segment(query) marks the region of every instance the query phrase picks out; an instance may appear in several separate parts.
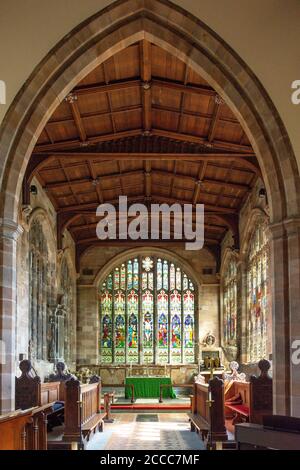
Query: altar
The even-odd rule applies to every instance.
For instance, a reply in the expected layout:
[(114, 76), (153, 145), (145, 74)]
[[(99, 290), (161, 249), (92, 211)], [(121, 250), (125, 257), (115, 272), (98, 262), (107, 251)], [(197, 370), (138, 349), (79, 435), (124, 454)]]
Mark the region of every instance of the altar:
[(131, 398), (131, 386), (134, 385), (134, 398), (159, 398), (160, 396), (161, 385), (165, 385), (162, 388), (162, 398), (176, 398), (176, 395), (173, 389), (171, 379), (170, 377), (163, 377), (159, 376), (155, 377), (148, 377), (138, 376), (136, 377), (127, 377), (125, 380), (125, 398)]

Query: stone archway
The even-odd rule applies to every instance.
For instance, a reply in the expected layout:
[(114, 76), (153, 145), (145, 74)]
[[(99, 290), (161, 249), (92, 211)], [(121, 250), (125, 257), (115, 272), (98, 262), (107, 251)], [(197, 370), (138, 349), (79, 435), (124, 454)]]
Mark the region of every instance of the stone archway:
[(16, 243), (19, 230), (18, 215), (22, 180), (33, 148), (45, 124), (55, 109), (77, 82), (103, 61), (136, 41), (144, 38), (165, 49), (185, 62), (208, 81), (228, 104), (240, 121), (256, 153), (266, 185), (270, 204), (273, 239), (272, 247), (279, 261), (274, 268), (274, 325), (273, 332), (276, 338), (274, 353), (274, 405), (276, 413), (300, 415), (300, 371), (290, 363), (290, 342), (300, 334), (293, 325), (298, 323), (300, 299), (300, 182), (297, 164), (286, 130), (274, 106), (262, 85), (241, 58), (220, 38), (203, 23), (179, 7), (166, 0), (123, 0), (114, 3), (81, 24), (55, 46), (36, 68), (16, 97), (0, 128), (0, 152), (2, 156), (0, 213), (1, 219), (1, 277), (2, 281), (0, 294), (1, 308), (1, 338), (6, 344), (6, 363), (1, 366), (1, 402), (3, 411), (13, 408), (14, 332), (15, 303)]

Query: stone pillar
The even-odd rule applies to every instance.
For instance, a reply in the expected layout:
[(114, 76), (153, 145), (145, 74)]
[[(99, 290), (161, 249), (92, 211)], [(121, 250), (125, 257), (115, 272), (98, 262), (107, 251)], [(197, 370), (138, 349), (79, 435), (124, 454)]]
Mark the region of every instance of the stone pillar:
[(79, 285), (77, 290), (78, 294), (78, 305), (77, 328), (77, 364), (81, 365), (98, 364), (99, 352), (100, 326), (99, 321), (100, 314), (97, 296), (97, 288), (92, 285)]
[(271, 240), (270, 241), (270, 251), (271, 261), (270, 265), (272, 306), (272, 339), (273, 385), (273, 405), (274, 413), (284, 415), (291, 415), (290, 386), (290, 332), (289, 291), (289, 274), (288, 251), (288, 246), (285, 228), (282, 223), (270, 225)]
[(296, 219), (284, 221), (287, 235), (288, 251), (288, 269), (289, 291), (289, 330), (290, 342), (289, 347), (290, 369), (290, 407), (291, 415), (294, 416), (300, 417), (300, 364), (294, 362), (296, 361), (292, 359), (293, 345), (300, 341), (300, 218)]
[(16, 258), (17, 239), (24, 229), (12, 220), (4, 219), (0, 219), (0, 337), (1, 343), (0, 370), (0, 413), (4, 413), (13, 410), (15, 405), (14, 403), (15, 395), (14, 387), (15, 383), (15, 332), (16, 310), (16, 271), (17, 267)]

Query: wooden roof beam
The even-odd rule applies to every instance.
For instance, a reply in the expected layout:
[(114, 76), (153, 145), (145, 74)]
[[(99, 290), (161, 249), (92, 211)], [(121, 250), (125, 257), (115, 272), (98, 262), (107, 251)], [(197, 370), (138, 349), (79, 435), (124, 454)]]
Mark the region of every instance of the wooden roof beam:
[(142, 83), (142, 91), (143, 113), (143, 127), (145, 132), (149, 132), (152, 127), (152, 113), (151, 109), (152, 105), (151, 80), (151, 43), (143, 39), (140, 43), (140, 67)]
[[(137, 245), (146, 246), (153, 245), (162, 244), (181, 247), (186, 243), (192, 241), (183, 239), (181, 240), (176, 240), (172, 239), (166, 240), (163, 239), (153, 240), (150, 238), (147, 240), (113, 240), (109, 239), (105, 240), (100, 240), (96, 237), (90, 237), (88, 238), (76, 240), (76, 245), (89, 244), (94, 244), (100, 246), (121, 246), (119, 247), (128, 246), (133, 246)], [(204, 240), (204, 244), (214, 244), (218, 245), (221, 241), (214, 239), (208, 238)]]
[(216, 97), (215, 95), (215, 102), (213, 114), (210, 126), (208, 133), (208, 137), (207, 138), (209, 142), (213, 142), (217, 126), (220, 116), (221, 109), (221, 105), (224, 103), (222, 99), (217, 95)]
[(74, 93), (69, 93), (65, 99), (66, 102), (69, 103), (71, 110), (74, 122), (81, 142), (85, 142), (87, 138), (87, 137), (80, 113), (77, 103), (77, 95)]
[(216, 148), (222, 148), (227, 150), (240, 151), (251, 154), (254, 158), (255, 155), (251, 146), (242, 145), (235, 143), (228, 142), (217, 140), (216, 139), (212, 145), (206, 138), (189, 134), (184, 134), (176, 132), (161, 129), (153, 128), (151, 134), (172, 139), (177, 140), (199, 144), (207, 145), (210, 149), (211, 147)]

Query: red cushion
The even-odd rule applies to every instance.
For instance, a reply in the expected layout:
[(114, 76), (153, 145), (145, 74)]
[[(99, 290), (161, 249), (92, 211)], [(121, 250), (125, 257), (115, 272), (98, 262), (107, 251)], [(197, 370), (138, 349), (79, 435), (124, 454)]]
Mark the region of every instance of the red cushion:
[(225, 406), (227, 406), (234, 411), (235, 411), (245, 416), (249, 416), (249, 407), (245, 405), (233, 405), (229, 404)]

